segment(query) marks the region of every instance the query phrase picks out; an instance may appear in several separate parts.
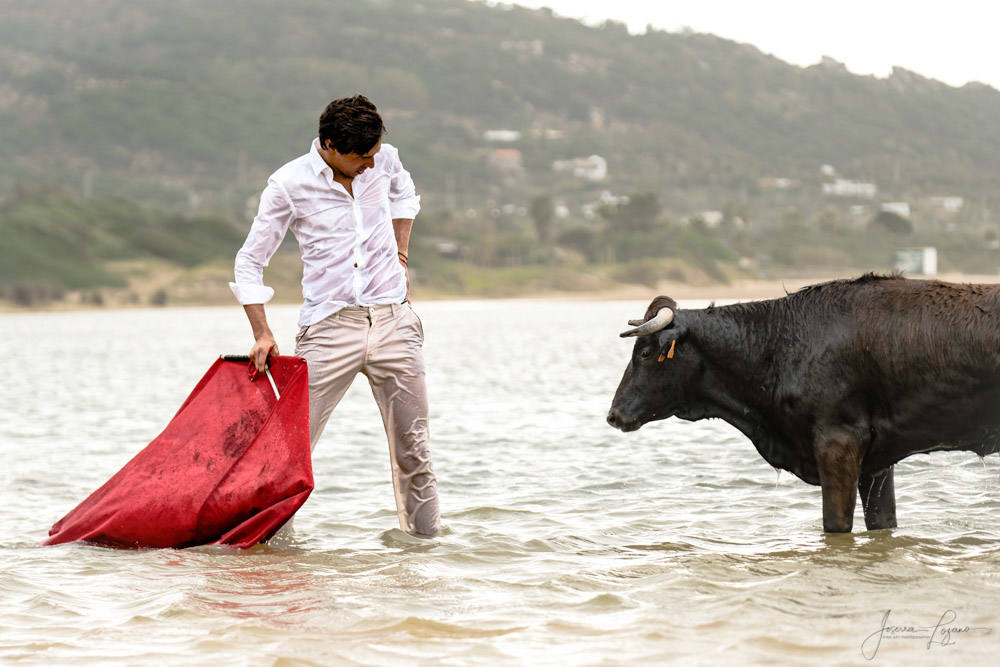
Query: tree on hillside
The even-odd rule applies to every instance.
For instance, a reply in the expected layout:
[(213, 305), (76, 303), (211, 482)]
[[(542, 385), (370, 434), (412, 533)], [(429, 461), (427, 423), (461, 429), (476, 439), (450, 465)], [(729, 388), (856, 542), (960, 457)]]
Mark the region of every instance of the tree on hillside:
[(882, 211), (875, 216), (869, 224), (870, 229), (875, 230), (886, 231), (895, 234), (911, 234), (914, 230), (912, 222), (906, 218), (898, 214), (891, 211)]
[(554, 206), (551, 196), (542, 193), (531, 200), (529, 211), (535, 226), (538, 238), (541, 242), (546, 243), (550, 241), (552, 233), (552, 224), (554, 216)]
[(647, 232), (655, 229), (662, 209), (661, 205), (656, 194), (647, 192), (632, 194), (626, 203), (610, 204), (603, 205), (598, 211), (609, 224), (609, 228), (613, 231), (632, 232)]

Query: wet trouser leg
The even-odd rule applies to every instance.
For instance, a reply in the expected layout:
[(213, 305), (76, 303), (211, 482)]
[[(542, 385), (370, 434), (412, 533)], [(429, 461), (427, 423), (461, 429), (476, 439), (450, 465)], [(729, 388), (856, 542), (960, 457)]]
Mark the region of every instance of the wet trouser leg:
[(432, 535), (438, 531), (439, 513), (435, 478), (430, 460), (427, 421), (428, 410), (422, 349), (423, 334), (419, 320), (408, 304), (347, 308), (301, 331), (297, 340), (296, 354), (305, 358), (308, 364), (310, 388), (310, 426), (311, 444), (314, 449), (329, 417), (352, 383), (358, 372), (363, 372), (368, 378), (381, 413), (388, 438), (396, 505), (401, 529), (411, 534)]
[(367, 333), (365, 324), (338, 312), (321, 321), (302, 329), (297, 337), (295, 354), (306, 359), (309, 377), (310, 441), (313, 451), (332, 412), (344, 396), (363, 366)]
[(428, 404), (422, 348), (423, 336), (422, 325), (408, 303), (394, 309), (389, 323), (377, 319), (373, 325), (363, 371), (368, 378), (382, 417), (388, 440), (397, 511), (401, 529), (411, 534), (430, 536), (436, 534), (439, 528), (439, 509), (436, 479), (431, 462), (429, 443)]
[[(296, 338), (295, 355), (306, 359), (309, 381), (310, 444), (313, 451), (334, 408), (338, 405), (363, 365), (367, 328), (367, 321), (346, 317), (338, 312), (314, 324), (301, 328)], [(294, 533), (294, 515), (282, 527), (275, 537), (280, 540), (290, 538)]]

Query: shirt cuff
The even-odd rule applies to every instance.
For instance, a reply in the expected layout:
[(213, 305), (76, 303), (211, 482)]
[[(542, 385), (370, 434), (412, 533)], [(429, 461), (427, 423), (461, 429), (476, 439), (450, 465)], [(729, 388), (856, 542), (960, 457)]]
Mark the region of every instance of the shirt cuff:
[(415, 218), (420, 209), (420, 196), (413, 197), (396, 201), (390, 201), (390, 214), (392, 219), (411, 219)]
[(263, 285), (251, 284), (238, 284), (230, 281), (228, 285), (239, 303), (243, 305), (256, 304), (263, 304), (269, 302), (273, 297), (274, 293), (274, 289)]

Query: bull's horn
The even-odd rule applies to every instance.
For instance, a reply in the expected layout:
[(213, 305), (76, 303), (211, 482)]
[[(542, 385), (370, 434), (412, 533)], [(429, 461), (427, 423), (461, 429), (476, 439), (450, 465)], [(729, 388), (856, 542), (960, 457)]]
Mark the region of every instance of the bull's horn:
[(634, 327), (639, 326), (643, 324), (645, 320), (639, 319), (636, 319), (632, 320), (628, 320), (628, 325)]
[[(654, 317), (637, 327), (620, 333), (620, 337), (641, 336), (657, 332), (665, 328), (672, 322), (674, 315), (673, 310), (665, 307), (660, 309)], [(639, 321), (634, 320), (628, 323), (631, 325)]]

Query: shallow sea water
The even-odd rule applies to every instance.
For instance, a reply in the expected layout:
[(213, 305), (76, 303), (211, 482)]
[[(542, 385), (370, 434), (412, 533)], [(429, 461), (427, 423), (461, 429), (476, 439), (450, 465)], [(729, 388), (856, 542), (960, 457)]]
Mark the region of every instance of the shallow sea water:
[[(433, 446), (445, 531), (434, 541), (415, 540), (397, 529), (385, 438), (366, 380), (361, 376), (336, 411), (314, 455), (316, 489), (297, 517), (291, 541), (240, 551), (219, 548), (119, 551), (78, 544), (39, 548), (48, 528), (157, 435), (218, 353), (245, 353), (250, 331), (238, 307), (0, 315), (8, 372), (1, 386), (0, 449), (6, 462), (0, 471), (0, 660), (33, 664), (582, 664), (654, 663), (735, 664), (899, 664), (995, 664), (1000, 644), (1000, 458), (950, 452), (913, 457), (896, 467), (899, 529), (865, 533), (859, 508), (853, 535), (825, 536), (821, 531), (820, 492), (786, 473), (778, 476), (736, 430), (721, 422), (660, 421), (626, 436), (603, 422), (632, 345), (616, 335), (645, 303), (561, 301), (417, 302), (425, 327)], [(292, 353), (296, 308), (281, 305), (268, 310), (283, 352)]]

